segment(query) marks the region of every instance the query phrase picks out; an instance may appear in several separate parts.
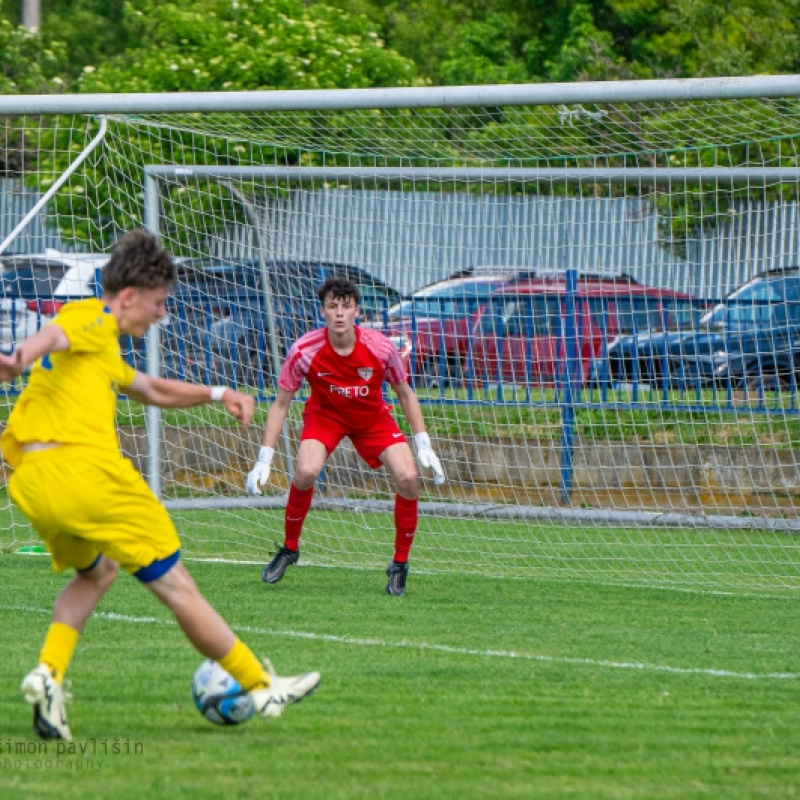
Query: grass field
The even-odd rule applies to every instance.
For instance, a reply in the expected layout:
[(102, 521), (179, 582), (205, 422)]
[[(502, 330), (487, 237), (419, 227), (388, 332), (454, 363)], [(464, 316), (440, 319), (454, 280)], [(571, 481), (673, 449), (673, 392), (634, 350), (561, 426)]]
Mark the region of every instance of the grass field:
[(540, 579), (497, 579), (456, 574), (412, 574), (406, 598), (386, 597), (382, 571), (299, 566), (275, 587), (261, 584), (258, 565), (189, 562), (198, 584), (248, 642), (285, 672), (316, 668), (323, 672), (323, 684), (312, 698), (274, 721), (253, 720), (235, 730), (213, 727), (194, 710), (190, 695), (190, 677), (199, 660), (160, 605), (130, 577), (122, 576), (87, 627), (70, 671), (75, 699), (67, 708), (76, 740), (72, 752), (38, 744), (31, 734), (29, 712), (17, 689), (20, 679), (36, 661), (54, 595), (66, 578), (51, 573), (46, 557), (0, 555), (3, 669), (0, 673), (0, 795), (11, 798), (301, 798), (612, 798), (792, 798), (800, 796), (800, 607), (795, 596), (701, 592)]

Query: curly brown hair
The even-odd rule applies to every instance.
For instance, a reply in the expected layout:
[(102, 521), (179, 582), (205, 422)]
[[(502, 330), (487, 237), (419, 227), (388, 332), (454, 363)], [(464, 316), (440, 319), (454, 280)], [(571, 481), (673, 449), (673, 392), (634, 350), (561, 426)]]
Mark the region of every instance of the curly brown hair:
[(360, 298), (357, 286), (349, 280), (340, 276), (332, 275), (325, 280), (318, 288), (317, 293), (320, 303), (324, 305), (325, 301), (329, 295), (336, 299), (346, 300), (351, 298), (357, 306)]
[(142, 229), (135, 229), (122, 236), (114, 245), (110, 259), (102, 270), (103, 293), (113, 296), (128, 287), (149, 289), (172, 285), (177, 277), (177, 270), (170, 253), (162, 246), (154, 235)]

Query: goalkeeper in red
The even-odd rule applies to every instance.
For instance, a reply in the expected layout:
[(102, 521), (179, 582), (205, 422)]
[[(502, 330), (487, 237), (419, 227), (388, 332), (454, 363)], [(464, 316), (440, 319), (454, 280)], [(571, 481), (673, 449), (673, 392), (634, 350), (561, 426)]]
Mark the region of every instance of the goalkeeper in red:
[(414, 459), (404, 434), (399, 429), (384, 398), (382, 388), (384, 382), (391, 384), (413, 433), (420, 466), (432, 469), (437, 486), (445, 482), (445, 474), (431, 446), (417, 397), (408, 384), (406, 372), (394, 344), (377, 330), (355, 326), (359, 313), (359, 289), (348, 280), (332, 276), (317, 290), (325, 326), (307, 333), (293, 344), (279, 374), (277, 396), (269, 411), (264, 438), (257, 462), (248, 476), (246, 487), (251, 494), (259, 494), (269, 477), (274, 450), (293, 397), (305, 379), (312, 390), (304, 408), (301, 440), (285, 512), (285, 534), (284, 543), (262, 573), (264, 582), (277, 583), (290, 565), (298, 562), (301, 531), (312, 502), (314, 487), (327, 459), (344, 437), (348, 437), (361, 457), (373, 470), (385, 466), (391, 475), (396, 488), (394, 511), (395, 533), (394, 556), (387, 569), (387, 593), (397, 596), (405, 595), (409, 553), (417, 529), (419, 481)]
[(158, 378), (135, 371), (120, 356), (119, 334), (143, 336), (149, 327), (166, 316), (166, 302), (177, 272), (173, 260), (150, 233), (132, 230), (118, 241), (103, 271), (103, 298), (67, 303), (50, 323), (19, 345), (11, 356), (0, 354), (0, 381), (12, 380), (33, 364), (28, 383), (18, 400), (0, 440), (4, 458), (15, 469), (8, 484), (11, 499), (30, 520), (50, 554), (53, 567), (59, 572), (71, 568), (77, 573), (59, 592), (37, 666), (23, 680), (21, 690), (33, 708), (35, 732), (43, 739), (72, 739), (66, 719), (62, 683), (78, 640), (94, 609), (114, 582), (120, 565), (169, 608), (185, 635), (200, 653), (219, 662), (250, 694), (257, 712), (265, 717), (279, 716), (284, 707), (311, 693), (321, 680), (317, 671), (290, 678), (276, 676), (268, 663), (264, 666), (203, 597), (180, 560), (180, 541), (169, 515), (132, 464), (120, 453), (115, 426), (118, 391), (144, 404), (178, 409), (217, 401), (245, 426), (252, 420), (254, 398), (223, 387), (211, 387)]

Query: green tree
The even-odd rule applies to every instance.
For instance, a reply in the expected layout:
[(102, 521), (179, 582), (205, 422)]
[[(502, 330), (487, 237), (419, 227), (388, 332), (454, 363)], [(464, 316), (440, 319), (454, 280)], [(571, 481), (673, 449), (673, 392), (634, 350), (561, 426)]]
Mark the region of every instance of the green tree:
[(641, 64), (650, 77), (691, 77), (791, 73), (797, 70), (800, 39), (800, 2), (796, 0), (727, 0), (723, 3), (690, 0), (606, 0), (622, 27), (629, 31), (625, 51), (628, 58)]
[[(41, 11), (42, 29), (38, 36), (47, 48), (66, 46), (67, 57), (61, 63), (61, 75), (66, 80), (77, 77), (85, 64), (95, 64), (110, 56), (125, 50), (128, 45), (127, 30), (123, 23), (123, 10), (124, 0), (41, 0)], [(0, 15), (16, 26), (21, 24), (21, 0), (0, 0)]]
[(410, 85), (415, 78), (414, 63), (387, 49), (367, 17), (345, 14), (327, 5), (304, 6), (301, 0), (211, 0), (187, 5), (140, 0), (125, 4), (124, 22), (131, 44), (125, 52), (99, 63), (85, 66), (79, 84), (82, 91), (162, 91), (333, 88)]
[(548, 78), (558, 82), (593, 80), (621, 79), (634, 77), (635, 70), (616, 49), (613, 32), (598, 27), (589, 4), (578, 1), (570, 11), (567, 29), (559, 51), (552, 60), (544, 62)]
[(414, 61), (422, 78), (429, 84), (444, 85), (479, 83), (507, 83), (527, 80), (531, 74), (525, 56), (526, 42), (533, 34), (522, 22), (524, 12), (519, 9), (520, 4), (504, 0), (488, 3), (483, 0), (338, 0), (336, 4), (347, 11), (368, 16), (378, 27), (388, 46)]
[[(47, 47), (38, 36), (4, 19), (0, 19), (0, 94), (49, 94), (61, 91), (66, 84), (60, 73), (64, 62), (63, 46)], [(3, 117), (1, 122), (0, 173), (2, 177), (17, 176), (35, 161), (35, 150), (27, 149), (23, 123), (15, 118)]]
[[(159, 92), (407, 86), (415, 80), (414, 63), (387, 49), (367, 17), (343, 14), (332, 7), (320, 5), (308, 8), (299, 0), (207, 0), (187, 6), (142, 0), (125, 4), (123, 22), (132, 47), (97, 64), (85, 64), (76, 85), (80, 92)], [(310, 115), (293, 117), (291, 136), (281, 129), (281, 120), (262, 115), (241, 115), (227, 138), (222, 136), (222, 120), (195, 116), (184, 119), (172, 118), (169, 129), (144, 122), (109, 120), (110, 134), (101, 159), (90, 158), (59, 192), (56, 203), (66, 236), (103, 248), (119, 229), (142, 223), (143, 166), (149, 163), (225, 164), (297, 163), (304, 154), (313, 161), (314, 153), (334, 149), (337, 133), (335, 120), (327, 123)], [(241, 218), (241, 210), (219, 186), (202, 194), (176, 186), (163, 198), (172, 220), (203, 213), (207, 225)], [(68, 129), (56, 134), (41, 132), (39, 175), (59, 174), (75, 155)], [(295, 144), (282, 147), (277, 142), (306, 139), (306, 148)]]
[[(793, 73), (798, 70), (798, 33), (800, 29), (799, 0), (654, 0), (530, 0), (360, 0), (336, 0), (340, 7), (367, 15), (377, 24), (388, 46), (415, 61), (420, 75), (429, 83), (438, 84), (517, 80), (522, 72), (526, 81), (561, 81)], [(503, 30), (503, 47), (498, 47), (497, 32)]]
[[(88, 92), (169, 92), (246, 89), (283, 89), (598, 80), (798, 72), (800, 0), (525, 0), (193, 0), (162, 3), (152, 0), (43, 0), (43, 30), (40, 38), (6, 25), (0, 32), (4, 60), (0, 92), (56, 91), (63, 87)], [(140, 220), (139, 175), (111, 198), (109, 175), (128, 174), (130, 162), (312, 163), (324, 157), (328, 164), (364, 155), (409, 163), (423, 154), (459, 163), (497, 158), (503, 142), (526, 141), (515, 157), (531, 164), (598, 154), (617, 163), (653, 163), (664, 157), (695, 164), (750, 164), (785, 156), (774, 143), (794, 136), (793, 116), (760, 121), (775, 132), (759, 138), (757, 149), (744, 142), (721, 149), (717, 131), (701, 132), (684, 110), (665, 107), (654, 113), (635, 108), (619, 110), (573, 109), (563, 123), (560, 109), (487, 110), (481, 117), (437, 112), (376, 112), (370, 126), (347, 115), (292, 115), (290, 126), (277, 115), (242, 117), (228, 139), (220, 136), (219, 120), (197, 117), (173, 121), (168, 135), (151, 124), (111, 121), (113, 149), (106, 149), (104, 174), (98, 163), (76, 175), (58, 199), (66, 219), (79, 218), (91, 195), (96, 219), (78, 234), (98, 243), (102, 232)], [(78, 138), (55, 131), (28, 132), (26, 142), (40, 136), (40, 174), (58, 173), (75, 154)], [(203, 212), (185, 197), (172, 196), (173, 215)], [(698, 215), (674, 209), (676, 237)], [(19, 0), (0, 0), (0, 8), (8, 17), (18, 14)], [(220, 189), (214, 209), (222, 211), (227, 200)]]
[(47, 94), (61, 91), (66, 82), (62, 76), (65, 59), (65, 49), (63, 44), (57, 44), (53, 47), (48, 47), (39, 36), (0, 17), (0, 94)]

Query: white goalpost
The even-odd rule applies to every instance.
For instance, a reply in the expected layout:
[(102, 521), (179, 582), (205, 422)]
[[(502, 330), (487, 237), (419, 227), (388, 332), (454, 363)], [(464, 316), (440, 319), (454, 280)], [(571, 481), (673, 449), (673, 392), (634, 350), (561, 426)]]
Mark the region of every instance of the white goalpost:
[[(21, 220), (33, 219), (61, 236), (64, 250), (105, 253), (121, 231), (140, 225), (155, 231), (180, 263), (169, 323), (152, 329), (145, 342), (122, 342), (127, 355), (142, 371), (243, 387), (258, 397), (257, 422), (244, 433), (212, 407), (168, 413), (121, 400), (118, 420), (121, 444), (176, 517), (189, 556), (263, 562), (282, 535), (282, 512), (300, 432), (300, 401), (287, 421), (268, 493), (262, 499), (245, 496), (244, 481), (258, 448), (278, 369), (292, 341), (316, 323), (313, 288), (329, 274), (344, 273), (356, 282), (364, 298), (362, 323), (381, 328), (402, 349), (448, 481), (442, 488), (423, 480), (420, 532), (411, 557), (415, 569), (470, 572), (513, 577), (557, 577), (736, 590), (795, 589), (800, 586), (800, 196), (800, 76), (561, 85), (175, 95), (0, 97), (6, 192), (37, 189), (28, 209), (0, 202), (2, 258), (18, 257)], [(303, 559), (310, 563), (373, 568), (391, 556), (393, 489), (382, 472), (372, 473), (345, 442), (326, 465), (303, 536)], [(491, 296), (474, 296), (457, 310), (451, 297), (424, 302), (413, 293), (448, 277), (500, 276)], [(26, 281), (6, 281), (0, 302), (16, 297), (35, 325), (47, 320), (48, 282)], [(2, 493), (3, 548), (29, 546), (36, 538)], [(25, 377), (0, 395), (1, 425)]]

